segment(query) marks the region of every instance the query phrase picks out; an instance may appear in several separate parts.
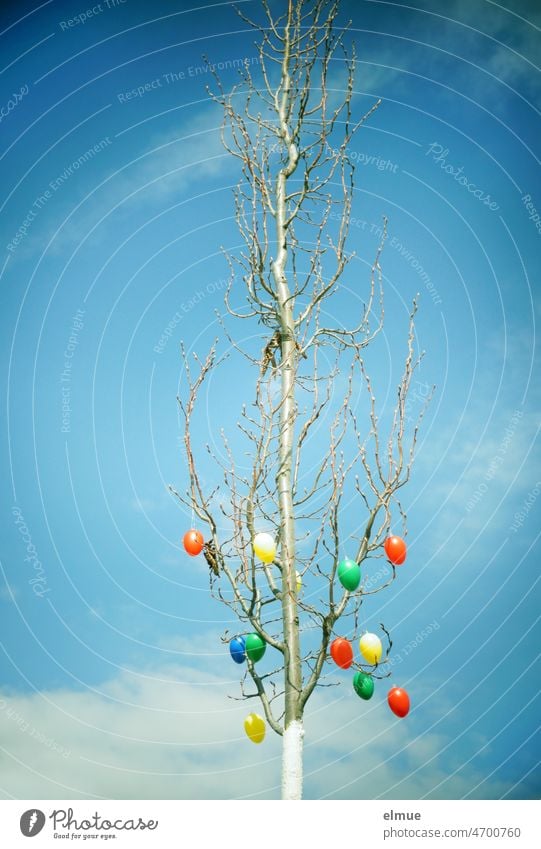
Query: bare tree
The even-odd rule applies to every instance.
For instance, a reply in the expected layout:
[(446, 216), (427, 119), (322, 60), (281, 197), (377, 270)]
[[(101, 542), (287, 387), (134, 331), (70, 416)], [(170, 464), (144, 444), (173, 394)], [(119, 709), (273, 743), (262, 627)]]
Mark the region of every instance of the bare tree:
[[(357, 540), (356, 563), (380, 556), (390, 530), (392, 509), (407, 520), (397, 495), (410, 476), (419, 422), (407, 433), (406, 398), (421, 355), (416, 354), (414, 332), (415, 300), (411, 309), (405, 359), (394, 415), (385, 438), (381, 432), (374, 394), (363, 352), (383, 326), (383, 288), (380, 261), (386, 226), (366, 284), (363, 309), (351, 328), (328, 322), (341, 279), (353, 256), (346, 250), (354, 183), (348, 148), (356, 131), (379, 105), (379, 101), (356, 121), (352, 115), (355, 56), (343, 44), (345, 29), (335, 30), (340, 0), (287, 0), (280, 15), (273, 14), (268, 0), (261, 0), (262, 24), (241, 16), (258, 34), (258, 83), (248, 62), (243, 64), (238, 85), (226, 93), (216, 73), (210, 94), (223, 111), (222, 141), (243, 172), (234, 194), (236, 220), (244, 248), (236, 254), (225, 252), (231, 275), (221, 325), (235, 356), (244, 357), (254, 370), (254, 405), (242, 408), (238, 426), (249, 448), (249, 470), (238, 459), (225, 432), (221, 457), (206, 446), (224, 481), (206, 492), (192, 432), (193, 412), (204, 382), (219, 361), (216, 341), (207, 356), (190, 366), (183, 348), (188, 389), (180, 401), (190, 485), (185, 496), (173, 491), (209, 530), (205, 548), (213, 594), (233, 611), (241, 623), (275, 649), (280, 660), (275, 671), (260, 675), (249, 656), (241, 697), (260, 699), (268, 725), (283, 738), (282, 797), (301, 799), (303, 718), (308, 700), (319, 684), (338, 620), (349, 618), (351, 633), (357, 633), (359, 610), (365, 598), (391, 584), (397, 574), (391, 562), (378, 586), (347, 592), (336, 579), (342, 549), (341, 511), (348, 486), (355, 492), (355, 504), (363, 530)], [(230, 317), (262, 324), (266, 334), (261, 352), (241, 348), (230, 331)], [(317, 425), (332, 407), (329, 446), (314, 468), (304, 469), (307, 447)], [(261, 530), (273, 532), (279, 549), (273, 563), (264, 563), (254, 555), (253, 538)], [(319, 582), (318, 603), (311, 605), (298, 588), (299, 578)], [(367, 400), (366, 426), (358, 421), (352, 401), (361, 384)], [(385, 657), (373, 666), (356, 665), (375, 677), (385, 676), (391, 642), (389, 637)], [(335, 402), (337, 383), (346, 388), (339, 403)], [(306, 631), (308, 647), (301, 648), (300, 633)], [(243, 279), (243, 294), (239, 299), (238, 278)]]

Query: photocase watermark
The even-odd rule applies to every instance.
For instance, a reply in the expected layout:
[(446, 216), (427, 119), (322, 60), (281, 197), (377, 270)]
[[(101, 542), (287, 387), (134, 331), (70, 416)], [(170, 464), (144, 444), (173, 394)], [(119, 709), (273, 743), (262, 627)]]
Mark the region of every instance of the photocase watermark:
[(348, 157), (352, 162), (356, 162), (364, 167), (371, 166), (375, 167), (379, 171), (385, 171), (396, 174), (399, 168), (398, 164), (388, 159), (382, 158), (378, 156), (372, 155), (357, 151), (351, 150), (347, 150)]
[(78, 26), (84, 25), (85, 23), (106, 11), (112, 9), (125, 5), (128, 0), (103, 0), (82, 12), (75, 15), (71, 18), (59, 22), (59, 27), (61, 31), (66, 31)]
[[(387, 171), (391, 173), (396, 174), (399, 168), (398, 164), (393, 162), (389, 159), (383, 158), (378, 155), (372, 155), (359, 151), (346, 148), (346, 154), (350, 162), (355, 162), (365, 167), (370, 166), (377, 168), (380, 171)], [(330, 155), (335, 157), (339, 155), (339, 150), (331, 148), (327, 143), (327, 151)]]
[(541, 492), (541, 481), (538, 481), (524, 500), (521, 509), (514, 514), (514, 520), (509, 530), (515, 533), (522, 527), (527, 517)]
[(498, 449), (489, 462), (483, 481), (478, 485), (472, 496), (468, 501), (466, 505), (466, 512), (470, 512), (475, 506), (481, 502), (488, 489), (488, 485), (496, 475), (503, 462), (515, 433), (518, 424), (523, 416), (523, 412), (519, 410), (515, 410), (500, 442)]
[(391, 237), (389, 244), (391, 248), (395, 249), (418, 275), (423, 285), (433, 301), (434, 305), (442, 304), (442, 300), (437, 289), (432, 282), (428, 274), (416, 256), (410, 251), (395, 237)]
[(413, 393), (410, 391), (407, 396), (404, 406), (405, 422), (410, 423), (417, 419), (411, 414), (414, 407), (418, 405), (425, 405), (431, 393), (432, 388), (428, 383), (417, 380), (414, 389)]
[(205, 63), (201, 65), (192, 65), (172, 71), (167, 72), (129, 90), (117, 93), (117, 98), (120, 103), (124, 103), (141, 98), (147, 94), (158, 89), (162, 89), (179, 82), (219, 72), (247, 68), (260, 62), (259, 56), (253, 56), (228, 59), (214, 63)]
[(440, 629), (440, 623), (435, 619), (434, 621), (425, 626), (425, 628), (419, 630), (413, 639), (405, 646), (401, 650), (398, 654), (393, 654), (388, 662), (391, 667), (399, 665), (432, 634)]
[[(360, 219), (350, 215), (349, 220), (349, 226), (354, 227), (363, 231), (370, 232), (371, 234), (382, 235), (383, 231), (380, 225), (375, 223), (371, 223), (364, 219)], [(331, 220), (341, 221), (343, 214), (337, 211), (332, 211), (329, 216), (330, 221)]]
[(228, 279), (222, 278), (218, 280), (208, 283), (204, 289), (198, 290), (187, 300), (180, 304), (179, 309), (165, 327), (157, 343), (153, 348), (155, 353), (162, 354), (167, 346), (169, 340), (174, 334), (175, 329), (186, 315), (190, 313), (192, 309), (207, 297), (220, 291), (225, 290), (231, 281)]
[(163, 78), (167, 84), (181, 81), (186, 78), (186, 75), (191, 78), (230, 70), (237, 70), (260, 64), (260, 58), (258, 55), (249, 57), (238, 57), (212, 63), (204, 63), (201, 65), (189, 66), (184, 70), (180, 70), (176, 72), (169, 72), (164, 74)]
[(84, 326), (83, 317), (86, 311), (78, 309), (73, 317), (69, 337), (64, 352), (64, 359), (63, 370), (60, 376), (61, 398), (61, 433), (70, 433), (71, 429), (71, 416), (72, 412), (71, 403), (72, 370), (73, 366), (73, 359), (77, 347), (79, 343), (79, 335)]
[(40, 833), (44, 826), (46, 821), (45, 815), (40, 809), (29, 809), (22, 814), (20, 818), (20, 829), (23, 835), (27, 837), (33, 837)]
[(23, 813), (20, 818), (20, 830), (25, 837), (33, 837), (40, 833), (45, 826), (48, 818), (51, 823), (54, 838), (85, 841), (90, 840), (113, 840), (122, 835), (117, 832), (154, 831), (159, 827), (159, 821), (151, 819), (115, 817), (111, 819), (103, 816), (97, 811), (90, 816), (84, 815), (78, 819), (74, 813), (74, 808), (56, 809), (47, 814), (37, 808), (30, 808)]
[(63, 172), (54, 179), (50, 181), (47, 188), (34, 201), (27, 213), (22, 223), (19, 227), (15, 235), (5, 248), (13, 254), (26, 237), (39, 213), (47, 204), (66, 181), (84, 164), (92, 159), (105, 148), (112, 144), (112, 140), (108, 136), (99, 141), (66, 167)]
[(95, 157), (99, 153), (112, 144), (111, 138), (108, 135), (100, 140), (64, 169), (64, 171), (48, 184), (53, 192), (56, 192), (81, 166)]
[(381, 568), (376, 572), (364, 580), (363, 580), (361, 588), (363, 592), (367, 592), (381, 585), (381, 583), (389, 579), (390, 573), (389, 567), (387, 566)]
[(39, 743), (50, 749), (59, 753), (62, 757), (67, 758), (71, 756), (71, 751), (59, 744), (52, 738), (40, 732), (20, 713), (5, 700), (0, 698), (0, 712), (15, 724), (18, 730), (25, 734), (27, 734)]
[(14, 92), (8, 101), (0, 109), (0, 123), (15, 109), (29, 92), (28, 83), (20, 87), (19, 92)]
[(525, 194), (522, 198), (522, 202), (526, 208), (529, 214), (529, 220), (533, 222), (536, 229), (539, 235), (541, 235), (541, 216), (532, 202), (531, 194)]
[[(416, 272), (421, 282), (433, 301), (434, 305), (438, 305), (443, 303), (442, 299), (437, 289), (434, 285), (430, 277), (417, 257), (395, 236), (390, 236), (388, 239), (389, 246), (398, 252), (401, 257), (409, 264), (412, 270)], [(354, 227), (370, 233), (380, 239), (383, 237), (383, 229), (380, 224), (372, 223), (365, 220), (356, 218), (352, 216), (349, 221), (350, 227)], [(329, 217), (332, 220), (340, 220), (341, 214), (333, 211)]]
[(464, 166), (455, 166), (447, 162), (447, 158), (450, 152), (448, 148), (444, 148), (441, 144), (434, 142), (429, 145), (426, 156), (432, 156), (434, 163), (439, 164), (441, 168), (483, 204), (487, 206), (492, 212), (500, 209), (499, 205), (491, 199), (490, 195), (480, 188), (474, 183), (470, 181), (464, 173)]
[[(144, 820), (140, 817), (136, 819), (120, 819), (110, 820), (101, 816), (97, 811), (91, 817), (77, 820), (71, 807), (67, 809), (56, 809), (48, 816), (53, 822), (53, 827), (56, 836), (63, 836), (81, 837), (75, 832), (101, 831), (105, 832), (116, 831), (155, 830), (159, 824), (159, 820)], [(57, 827), (69, 832), (65, 835), (56, 835)], [(103, 837), (112, 837), (117, 835), (99, 835)], [(83, 838), (88, 835), (83, 834)]]
[(177, 311), (164, 329), (157, 344), (153, 348), (154, 352), (161, 354), (163, 353), (169, 340), (173, 335), (176, 327), (182, 320), (182, 315)]
[(15, 505), (11, 508), (14, 519), (26, 548), (27, 555), (23, 561), (31, 564), (35, 574), (28, 582), (36, 596), (41, 598), (51, 590), (47, 585), (47, 581), (44, 569), (39, 559), (28, 528), (20, 508)]

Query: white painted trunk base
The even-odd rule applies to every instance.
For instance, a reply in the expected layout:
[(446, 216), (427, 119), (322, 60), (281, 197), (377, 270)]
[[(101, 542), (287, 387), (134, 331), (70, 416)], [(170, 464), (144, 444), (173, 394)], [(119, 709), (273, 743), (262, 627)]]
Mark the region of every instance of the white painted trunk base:
[(285, 730), (283, 736), (282, 782), (282, 800), (302, 800), (303, 766), (303, 739), (304, 735), (303, 722), (296, 720), (291, 722)]

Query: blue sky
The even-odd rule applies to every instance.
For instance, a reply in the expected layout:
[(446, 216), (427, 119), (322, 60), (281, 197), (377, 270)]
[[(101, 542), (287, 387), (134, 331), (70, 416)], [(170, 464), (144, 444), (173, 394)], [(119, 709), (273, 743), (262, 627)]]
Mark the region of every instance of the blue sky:
[[(219, 637), (236, 628), (227, 611), (209, 597), (207, 567), (185, 556), (179, 542), (191, 519), (168, 494), (167, 485), (186, 486), (176, 396), (184, 388), (179, 344), (202, 354), (219, 331), (214, 311), (221, 308), (227, 269), (220, 247), (239, 248), (230, 190), (239, 175), (218, 140), (219, 112), (206, 95), (202, 53), (217, 62), (254, 56), (253, 37), (228, 3), (138, 2), (99, 4), (84, 23), (85, 3), (50, 2), (1, 4), (1, 300), (2, 478), (0, 724), (3, 798), (275, 798), (278, 794), (281, 746), (273, 734), (258, 748), (244, 738), (243, 717), (253, 707), (227, 698), (238, 694), (238, 673)], [(353, 110), (360, 115), (380, 97), (383, 104), (351, 144), (356, 176), (350, 247), (357, 252), (334, 308), (342, 321), (363, 296), (383, 216), (390, 220), (383, 262), (386, 326), (368, 356), (383, 420), (390, 411), (403, 358), (409, 305), (419, 291), (418, 346), (427, 352), (412, 391), (412, 417), (432, 383), (438, 387), (422, 428), (414, 474), (407, 491), (409, 557), (392, 588), (364, 604), (365, 628), (384, 620), (394, 639), (393, 683), (408, 687), (413, 707), (407, 720), (397, 721), (387, 709), (385, 681), (369, 703), (359, 703), (346, 674), (328, 664), (325, 680), (343, 684), (320, 691), (308, 705), (305, 790), (307, 798), (538, 798), (539, 601), (537, 544), (540, 510), (538, 349), (539, 285), (540, 145), (539, 7), (518, 1), (508, 9), (489, 0), (410, 3), (343, 0), (343, 22), (350, 18), (359, 60)], [(231, 357), (210, 385), (198, 421), (200, 441), (217, 442), (221, 425), (234, 427), (237, 409), (251, 395), (245, 372)], [(363, 526), (362, 505), (348, 498), (344, 544)], [(238, 331), (249, 345), (262, 345), (261, 326), (244, 324)], [(479, 189), (480, 198), (455, 178), (456, 170)], [(343, 70), (337, 61), (332, 76), (339, 89)], [(234, 84), (235, 72), (223, 71), (224, 86)], [(202, 474), (211, 482), (216, 470), (208, 463)], [(253, 14), (259, 3), (247, 0), (243, 7)]]

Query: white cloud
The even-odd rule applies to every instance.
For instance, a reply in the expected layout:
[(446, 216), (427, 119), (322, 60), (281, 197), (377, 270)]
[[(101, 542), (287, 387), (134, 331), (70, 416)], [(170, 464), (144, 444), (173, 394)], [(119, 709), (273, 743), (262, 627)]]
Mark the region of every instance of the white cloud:
[[(373, 56), (369, 54), (371, 43), (366, 37), (360, 42), (360, 66), (356, 88), (377, 93), (389, 92), (390, 96), (408, 95), (415, 80), (407, 71), (441, 83), (437, 90), (440, 101), (457, 95), (445, 91), (447, 86), (499, 111), (505, 101), (506, 85), (538, 106), (540, 90), (539, 76), (535, 70), (538, 54), (540, 16), (538, 10), (529, 7), (523, 19), (495, 3), (473, 3), (469, 0), (448, 0), (444, 10), (410, 9), (404, 12), (401, 29), (384, 41), (376, 40)], [(420, 46), (411, 54), (408, 43), (413, 40)], [(418, 60), (420, 53), (423, 58), (421, 67)]]
[[(250, 711), (262, 712), (258, 701), (238, 702), (226, 697), (238, 694), (238, 683), (208, 672), (203, 663), (200, 671), (178, 665), (165, 666), (145, 672), (126, 671), (97, 689), (76, 692), (62, 689), (26, 694), (0, 694), (0, 735), (4, 756), (2, 791), (4, 798), (202, 798), (277, 798), (279, 794), (281, 746), (279, 738), (269, 731), (262, 746), (253, 746), (244, 735), (243, 719)], [(342, 687), (318, 692), (309, 705), (306, 724), (305, 790), (310, 798), (419, 798), (445, 779), (449, 764), (440, 756), (450, 739), (439, 730), (425, 730), (412, 715), (404, 724), (391, 716), (385, 703), (386, 681), (378, 685), (377, 696), (369, 703), (361, 702), (350, 689), (348, 674), (332, 672), (332, 680), (344, 679)], [(458, 798), (484, 778), (475, 769), (460, 770), (435, 796)], [(500, 781), (482, 789), (494, 796), (503, 795), (508, 785)], [(435, 717), (444, 713), (434, 706)]]
[(74, 692), (59, 690), (37, 694), (0, 697), (0, 736), (5, 754), (2, 785), (4, 793), (19, 798), (97, 797), (106, 798), (223, 798), (244, 796), (245, 792), (273, 797), (278, 776), (279, 741), (271, 736), (258, 751), (245, 737), (242, 725), (244, 716), (258, 707), (228, 700), (226, 696), (227, 687), (222, 680), (182, 667), (166, 667), (147, 675), (126, 672), (95, 691)]
[[(143, 150), (137, 150), (127, 140), (130, 136), (122, 135), (113, 141), (112, 150), (120, 150), (116, 170), (109, 173), (103, 170), (103, 160), (97, 160), (101, 166), (99, 171), (87, 176), (83, 169), (66, 185), (62, 193), (64, 200), (56, 209), (54, 214), (46, 215), (47, 229), (39, 229), (39, 219), (34, 225), (32, 236), (38, 234), (39, 238), (28, 237), (17, 249), (12, 259), (16, 261), (35, 255), (55, 237), (47, 252), (54, 254), (63, 253), (76, 247), (88, 237), (93, 245), (110, 233), (110, 211), (117, 222), (124, 217), (131, 223), (135, 211), (145, 210), (148, 219), (174, 200), (181, 201), (188, 191), (198, 187), (205, 178), (216, 178), (231, 165), (231, 159), (222, 146), (219, 133), (220, 115), (218, 109), (211, 108), (196, 114), (183, 124), (180, 118), (177, 130), (161, 133), (147, 133), (148, 142)], [(79, 187), (81, 181), (89, 191), (83, 196)]]

